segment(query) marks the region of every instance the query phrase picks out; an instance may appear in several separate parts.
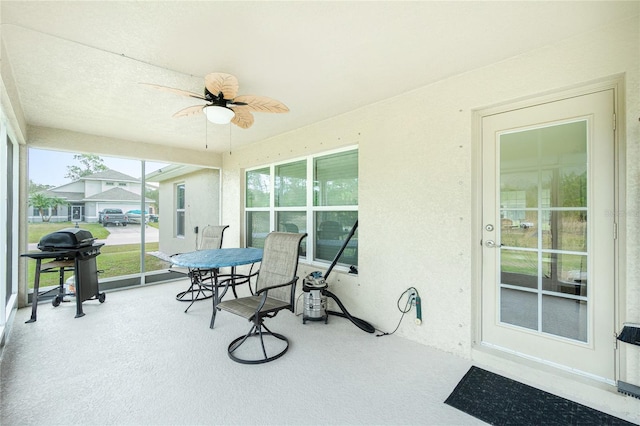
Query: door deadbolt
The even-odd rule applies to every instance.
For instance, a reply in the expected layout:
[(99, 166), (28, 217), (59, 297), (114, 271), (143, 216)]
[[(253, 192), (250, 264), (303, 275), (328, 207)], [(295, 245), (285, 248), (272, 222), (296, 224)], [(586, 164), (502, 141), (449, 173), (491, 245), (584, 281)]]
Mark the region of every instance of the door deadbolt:
[(494, 226), (491, 224), (487, 224), (485, 227), (486, 231), (492, 231), (494, 230)]

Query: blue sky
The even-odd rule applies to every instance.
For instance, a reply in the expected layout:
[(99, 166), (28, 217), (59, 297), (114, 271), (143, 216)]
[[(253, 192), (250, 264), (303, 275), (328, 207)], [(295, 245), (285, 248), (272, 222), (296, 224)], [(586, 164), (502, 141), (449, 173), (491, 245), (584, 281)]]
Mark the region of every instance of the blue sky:
[[(71, 181), (64, 177), (68, 171), (67, 166), (81, 164), (73, 158), (74, 154), (69, 152), (45, 150), (30, 148), (29, 153), (28, 167), (29, 179), (39, 184), (45, 184), (59, 186)], [(141, 162), (138, 160), (133, 160), (104, 156), (101, 155), (105, 165), (112, 169), (136, 178), (141, 178)], [(158, 169), (167, 165), (167, 163), (145, 162), (145, 173), (148, 174)]]

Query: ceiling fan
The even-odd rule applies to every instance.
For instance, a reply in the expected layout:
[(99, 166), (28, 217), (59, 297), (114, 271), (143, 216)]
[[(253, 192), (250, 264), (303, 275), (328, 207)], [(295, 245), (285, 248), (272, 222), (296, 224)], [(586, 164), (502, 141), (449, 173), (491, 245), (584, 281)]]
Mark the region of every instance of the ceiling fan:
[(194, 115), (200, 113), (204, 113), (209, 121), (219, 124), (226, 124), (230, 122), (244, 129), (251, 127), (254, 122), (253, 112), (285, 113), (289, 111), (288, 107), (281, 102), (264, 96), (250, 95), (243, 95), (237, 96), (239, 85), (237, 78), (230, 74), (216, 72), (205, 75), (205, 82), (204, 95), (179, 89), (147, 83), (141, 83), (157, 89), (174, 93), (208, 102), (204, 105), (190, 106), (175, 113), (172, 117), (182, 117)]

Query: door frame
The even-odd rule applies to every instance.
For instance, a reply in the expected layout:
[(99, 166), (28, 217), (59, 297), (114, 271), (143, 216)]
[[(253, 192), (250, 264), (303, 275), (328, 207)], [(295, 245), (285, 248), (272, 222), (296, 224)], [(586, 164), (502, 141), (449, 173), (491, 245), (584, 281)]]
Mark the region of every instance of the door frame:
[[(614, 112), (616, 116), (616, 125), (614, 135), (614, 211), (610, 212), (616, 216), (615, 221), (617, 225), (617, 238), (614, 242), (614, 322), (617, 331), (621, 327), (620, 314), (626, 311), (624, 294), (626, 294), (626, 215), (626, 148), (624, 110), (624, 76), (615, 76), (609, 78), (570, 87), (564, 89), (518, 99), (472, 110), (472, 162), (471, 166), (472, 186), (472, 195), (471, 246), (472, 260), (471, 271), (472, 281), (471, 326), (472, 336), (471, 351), (490, 352), (501, 357), (501, 351), (482, 345), (482, 258), (483, 252), (481, 244), (482, 237), (483, 177), (482, 150), (482, 121), (484, 117), (562, 100), (612, 88), (614, 95)], [(621, 352), (618, 346), (613, 361), (616, 380), (621, 376), (620, 365), (624, 366), (625, 362), (620, 362)], [(562, 369), (563, 367), (537, 359), (538, 364)], [(505, 351), (504, 357), (512, 357), (514, 353)], [(613, 335), (611, 345), (616, 344)], [(576, 373), (568, 368), (564, 371)]]

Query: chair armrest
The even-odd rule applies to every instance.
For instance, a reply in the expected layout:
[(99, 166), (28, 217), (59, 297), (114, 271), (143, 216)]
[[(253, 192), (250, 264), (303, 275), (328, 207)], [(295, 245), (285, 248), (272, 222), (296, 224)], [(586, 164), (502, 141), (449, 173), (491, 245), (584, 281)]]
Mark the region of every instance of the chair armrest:
[(256, 295), (261, 295), (259, 294), (263, 292), (267, 292), (271, 289), (280, 288), (278, 287), (283, 287), (294, 284), (298, 281), (299, 277), (294, 277), (293, 279), (285, 283), (281, 284), (274, 285), (267, 287), (265, 287), (261, 289), (256, 292)]
[(295, 285), (299, 278), (297, 276), (288, 282), (267, 287), (265, 287), (256, 292), (256, 296), (260, 295), (261, 297), (259, 304), (256, 309), (256, 313), (260, 312), (266, 302), (268, 295), (269, 290), (281, 287), (284, 287), (292, 285), (294, 286), (294, 288), (291, 293), (291, 298), (290, 305), (294, 306), (295, 291)]

